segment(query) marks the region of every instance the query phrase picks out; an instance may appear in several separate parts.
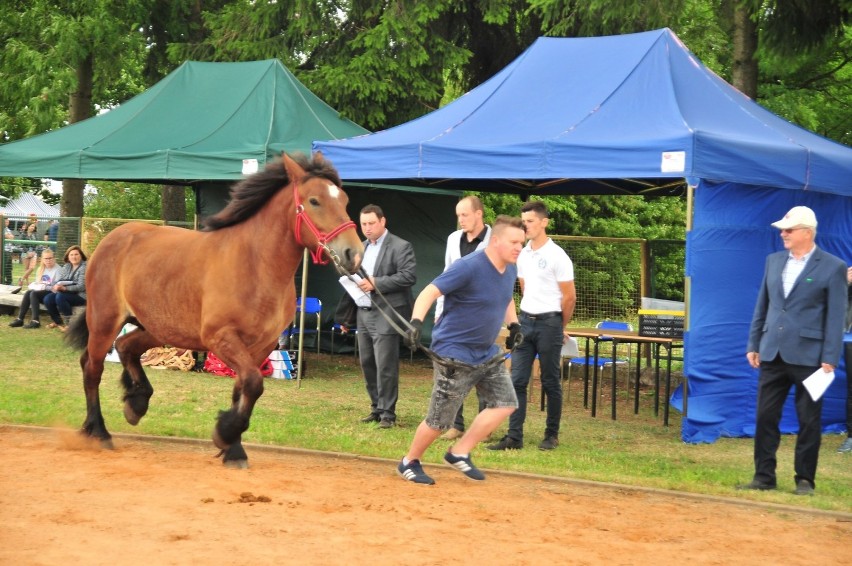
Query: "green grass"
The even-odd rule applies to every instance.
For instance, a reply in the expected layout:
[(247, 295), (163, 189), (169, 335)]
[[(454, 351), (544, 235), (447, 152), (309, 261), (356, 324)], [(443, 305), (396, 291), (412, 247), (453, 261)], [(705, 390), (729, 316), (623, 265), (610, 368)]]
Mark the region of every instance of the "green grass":
[[(852, 455), (835, 453), (842, 435), (824, 436), (815, 496), (807, 498), (792, 496), (794, 436), (784, 436), (778, 455), (779, 491), (766, 493), (736, 492), (733, 485), (751, 480), (753, 439), (721, 439), (713, 444), (689, 445), (680, 440), (680, 414), (672, 410), (669, 428), (653, 415), (653, 391), (643, 388), (640, 394), (640, 415), (633, 415), (631, 398), (618, 397), (618, 421), (609, 418), (609, 398), (605, 399), (596, 419), (582, 405), (582, 379), (572, 379), (570, 399), (565, 400), (560, 447), (552, 453), (535, 449), (544, 431), (544, 413), (539, 411), (539, 388), (536, 382), (525, 428), (527, 446), (521, 451), (494, 452), (478, 448), (474, 459), (481, 467), (658, 488), (846, 512), (852, 512)], [(398, 459), (406, 452), (415, 429), (425, 413), (431, 388), (431, 369), (425, 361), (403, 359), (397, 427), (386, 431), (358, 422), (370, 410), (356, 358), (350, 355), (307, 354), (308, 374), (299, 387), (295, 381), (266, 379), (265, 393), (257, 405), (244, 441)], [(78, 354), (65, 347), (58, 331), (8, 328), (11, 316), (0, 316), (0, 423), (78, 428), (86, 415)], [(120, 366), (108, 363), (101, 386), (101, 402), (108, 430), (115, 432), (209, 439), (218, 411), (229, 405), (232, 380), (207, 374), (148, 369), (155, 391), (148, 415), (134, 428), (124, 421), (119, 380)], [(423, 460), (438, 464), (448, 443), (439, 439)], [(465, 415), (475, 415), (475, 396), (467, 402)], [(506, 424), (495, 435), (503, 435)]]

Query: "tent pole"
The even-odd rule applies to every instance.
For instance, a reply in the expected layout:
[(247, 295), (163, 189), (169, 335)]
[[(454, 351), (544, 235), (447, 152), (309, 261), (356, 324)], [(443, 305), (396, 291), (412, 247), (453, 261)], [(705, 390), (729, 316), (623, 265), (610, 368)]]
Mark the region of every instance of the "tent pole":
[[(304, 308), (300, 308), (299, 333), (298, 351), (297, 368), (297, 388), (300, 388), (303, 364), (303, 353), (305, 314)], [(300, 304), (304, 307), (306, 298), (307, 288), (308, 256), (308, 251), (306, 247), (303, 252), (302, 280), (301, 281), (301, 300)]]
[[(697, 182), (692, 182), (687, 179), (687, 187), (686, 230), (687, 238), (693, 227), (694, 190), (697, 186)], [(684, 289), (685, 311), (684, 330), (689, 331), (691, 291), (691, 277), (686, 274), (684, 283), (685, 287)], [(684, 371), (683, 388), (683, 415), (685, 418), (688, 414), (688, 381)]]

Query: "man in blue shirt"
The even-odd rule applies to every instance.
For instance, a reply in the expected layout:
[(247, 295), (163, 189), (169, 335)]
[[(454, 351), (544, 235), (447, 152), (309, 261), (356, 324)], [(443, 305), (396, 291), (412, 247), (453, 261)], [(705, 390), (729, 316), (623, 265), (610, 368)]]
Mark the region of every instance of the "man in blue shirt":
[(434, 384), (427, 415), (418, 427), (408, 452), (398, 465), (397, 471), (405, 480), (423, 484), (433, 484), (434, 480), (423, 471), (419, 459), (442, 432), (452, 427), (458, 409), (473, 386), (486, 406), (476, 417), (463, 435), (444, 455), (444, 461), (472, 480), (485, 480), (484, 474), (472, 464), (470, 453), (475, 446), (494, 431), (518, 407), (518, 401), (503, 358), (503, 352), (495, 342), (504, 321), (508, 324), (510, 332), (507, 346), (513, 344), (519, 331), (513, 293), (517, 271), (515, 265), (525, 239), (523, 224), (519, 218), (500, 216), (495, 221), (490, 242), (485, 250), (475, 252), (456, 261), (423, 290), (415, 301), (412, 314), (412, 328), (406, 336), (406, 344), (413, 348), (419, 347), (419, 331), (426, 314), (438, 297), (444, 296), (444, 310), (432, 333)]

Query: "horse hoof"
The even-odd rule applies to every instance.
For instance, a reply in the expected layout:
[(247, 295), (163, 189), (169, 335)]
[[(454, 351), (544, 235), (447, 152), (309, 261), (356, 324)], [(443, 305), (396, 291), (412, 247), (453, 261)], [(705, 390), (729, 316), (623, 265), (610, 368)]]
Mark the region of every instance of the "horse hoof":
[(135, 427), (141, 419), (141, 417), (131, 408), (129, 403), (125, 403), (124, 408), (124, 416), (127, 422)]
[(222, 463), (224, 463), (225, 467), (233, 469), (248, 469), (248, 460), (226, 460)]
[(102, 449), (114, 450), (114, 446), (113, 442), (111, 438), (107, 439), (102, 439), (101, 438), (100, 445)]

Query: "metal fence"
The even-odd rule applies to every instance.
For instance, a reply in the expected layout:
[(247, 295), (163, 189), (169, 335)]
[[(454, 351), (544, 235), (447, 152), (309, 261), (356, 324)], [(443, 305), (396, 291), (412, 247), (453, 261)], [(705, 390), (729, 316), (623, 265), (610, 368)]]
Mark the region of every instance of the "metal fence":
[(591, 323), (603, 320), (619, 320), (631, 322), (636, 326), (642, 296), (683, 301), (685, 242), (672, 240), (652, 241), (643, 239), (558, 236), (550, 237), (567, 252), (574, 265), (577, 302), (573, 320), (584, 323)]
[(0, 233), (0, 283), (10, 285), (15, 284), (13, 273), (15, 264), (22, 265), (46, 248), (54, 249), (61, 263), (61, 256), (69, 246), (79, 245), (87, 255), (91, 255), (97, 245), (110, 231), (127, 222), (145, 222), (156, 225), (170, 225), (188, 228), (194, 228), (193, 222), (166, 222), (158, 220), (146, 220), (67, 217), (53, 218), (46, 217), (0, 216), (0, 221), (5, 228)]

